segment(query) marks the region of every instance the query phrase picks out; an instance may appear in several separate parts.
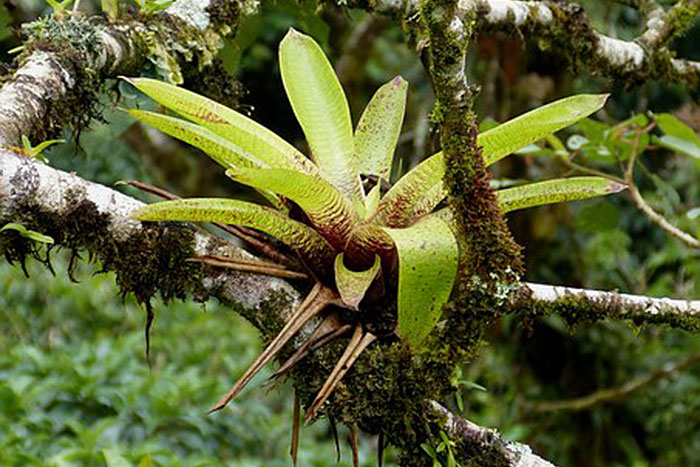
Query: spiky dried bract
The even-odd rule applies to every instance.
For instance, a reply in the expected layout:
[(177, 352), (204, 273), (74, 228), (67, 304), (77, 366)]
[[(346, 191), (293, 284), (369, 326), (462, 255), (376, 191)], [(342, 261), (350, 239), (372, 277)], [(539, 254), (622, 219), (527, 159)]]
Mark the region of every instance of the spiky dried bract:
[(625, 189), (626, 185), (601, 177), (577, 177), (549, 180), (501, 190), (497, 191), (498, 201), (503, 211), (507, 212), (542, 205), (582, 199), (616, 193)]

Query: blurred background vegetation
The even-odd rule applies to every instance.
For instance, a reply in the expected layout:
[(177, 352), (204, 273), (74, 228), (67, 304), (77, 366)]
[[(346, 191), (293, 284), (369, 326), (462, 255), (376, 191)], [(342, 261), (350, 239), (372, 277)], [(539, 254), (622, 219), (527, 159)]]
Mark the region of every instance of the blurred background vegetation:
[[(36, 262), (27, 265), (28, 279), (19, 266), (0, 265), (0, 466), (50, 465), (237, 465), (287, 465), (293, 393), (287, 384), (266, 392), (259, 377), (226, 412), (207, 417), (204, 413), (260, 350), (256, 331), (218, 304), (154, 304), (157, 316), (152, 335), (152, 369), (144, 359), (143, 310), (128, 297), (122, 301), (110, 275), (98, 274), (99, 265), (81, 264), (69, 281), (67, 255), (52, 251), (54, 274)], [(455, 377), (456, 397), (447, 404), (473, 421), (501, 430), (507, 438), (528, 443), (540, 454), (561, 466), (700, 466), (700, 364), (685, 360), (700, 353), (700, 339), (683, 331), (606, 322), (570, 327), (560, 318), (531, 319), (513, 315), (499, 322), (485, 340), (479, 361), (465, 365)], [(645, 129), (635, 181), (649, 204), (686, 232), (700, 234), (700, 113), (697, 90), (657, 82), (629, 88), (590, 76), (585, 69), (571, 69), (562, 54), (496, 35), (480, 37), (473, 46), (468, 64), (471, 81), (482, 86), (477, 108), (483, 122), (501, 121), (556, 98), (580, 92), (612, 92), (610, 103), (595, 119), (559, 136), (566, 147), (557, 152), (551, 144), (527, 148), (495, 167), (495, 183), (503, 185), (570, 174), (572, 169), (564, 158), (591, 169), (619, 176), (630, 149), (629, 134)], [(228, 41), (211, 76), (227, 79), (228, 86), (212, 90), (214, 98), (226, 101), (304, 149), (304, 140), (281, 87), (275, 49), (290, 25), (314, 36), (332, 57), (356, 118), (376, 88), (399, 73), (411, 83), (396, 175), (403, 172), (437, 149), (431, 120), (432, 94), (420, 62), (396, 24), (361, 12), (319, 7), (313, 2), (267, 1), (259, 14), (245, 19), (235, 39)], [(680, 298), (700, 298), (700, 265), (698, 254), (654, 225), (623, 195), (513, 213), (508, 220), (517, 239), (524, 247), (530, 281)], [(184, 196), (248, 196), (241, 187), (233, 186), (208, 158), (129, 119), (115, 108), (153, 105), (121, 83), (108, 83), (100, 104), (105, 118), (77, 136), (66, 129), (66, 142), (44, 153), (51, 165), (105, 184), (124, 179), (147, 181)], [(0, 61), (11, 62), (10, 50), (21, 45), (21, 24), (52, 12), (42, 0), (6, 0), (0, 11)], [(636, 10), (610, 2), (583, 2), (598, 29), (629, 40), (642, 30), (642, 19)], [(323, 420), (302, 433), (300, 465), (334, 465), (336, 456), (329, 424)], [(546, 403), (573, 399), (647, 378), (638, 389), (589, 406), (551, 409)], [(700, 60), (700, 24), (673, 44), (680, 56)], [(376, 439), (361, 438), (362, 465), (375, 465)], [(192, 72), (184, 85), (202, 91), (201, 76)], [(81, 1), (82, 10), (99, 15), (99, 2)], [(680, 363), (678, 370), (662, 375), (663, 368)], [(648, 113), (675, 115), (662, 121)], [(154, 68), (144, 70), (144, 76), (158, 76)], [(350, 465), (348, 448), (340, 465)], [(674, 145), (668, 136), (680, 138), (684, 144)], [(348, 433), (339, 427), (342, 442)]]

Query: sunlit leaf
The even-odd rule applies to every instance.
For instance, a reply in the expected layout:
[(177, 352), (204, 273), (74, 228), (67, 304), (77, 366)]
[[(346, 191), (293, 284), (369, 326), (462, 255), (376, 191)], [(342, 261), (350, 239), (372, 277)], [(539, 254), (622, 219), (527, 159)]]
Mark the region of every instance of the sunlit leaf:
[(664, 113), (654, 115), (654, 120), (659, 127), (666, 135), (683, 140), (685, 140), (695, 145), (700, 146), (700, 139), (694, 129), (689, 126), (672, 114)]
[(457, 242), (446, 222), (437, 216), (428, 216), (409, 227), (402, 229), (385, 228), (397, 247), (399, 266), (398, 299), (398, 334), (413, 346), (419, 346), (438, 322), (443, 306), (449, 298), (456, 276), (459, 252)]
[(143, 221), (176, 221), (199, 222), (214, 222), (251, 227), (267, 233), (301, 253), (304, 258), (316, 258), (325, 261), (332, 261), (334, 256), (333, 250), (328, 244), (316, 231), (304, 224), (289, 218), (272, 209), (238, 200), (215, 198), (195, 198), (161, 202), (146, 206), (132, 213), (130, 217)]
[(128, 78), (128, 82), (160, 104), (174, 111), (195, 123), (230, 141), (238, 147), (272, 167), (295, 169), (312, 174), (319, 172), (312, 162), (291, 145), (268, 129), (249, 118), (227, 107), (193, 92), (161, 81), (145, 78)]
[(21, 236), (41, 243), (49, 244), (53, 244), (54, 242), (53, 238), (35, 231), (27, 229), (26, 227), (20, 224), (16, 223), (7, 223), (0, 228), (0, 232), (12, 230), (16, 232)]
[(279, 46), (279, 62), (281, 75), (286, 92), (296, 116), (303, 130), (312, 152), (314, 158), (324, 177), (348, 197), (362, 199), (362, 191), (354, 149), (352, 125), (349, 107), (343, 90), (328, 60), (318, 44), (310, 37), (291, 28)]
[(366, 214), (364, 217), (372, 214), (378, 207), (381, 197), (381, 182), (378, 182), (369, 192), (365, 200), (365, 210)]
[(365, 109), (356, 129), (354, 143), (361, 173), (376, 175), (389, 181), (393, 158), (398, 141), (404, 117), (408, 84), (402, 77), (398, 76), (378, 89)]
[(132, 465), (123, 455), (121, 451), (118, 447), (108, 448), (102, 449), (102, 455), (103, 453), (105, 463), (107, 467), (131, 467)]
[(625, 189), (627, 186), (602, 177), (573, 177), (571, 178), (550, 180), (497, 191), (498, 201), (503, 211), (507, 212), (542, 205), (606, 195), (619, 192)]
[(344, 303), (351, 308), (357, 310), (359, 305), (381, 268), (381, 262), (379, 256), (375, 254), (375, 261), (371, 268), (363, 271), (354, 271), (347, 268), (344, 263), (344, 254), (341, 252), (336, 258), (334, 267), (336, 286)]
[(171, 136), (181, 140), (200, 149), (225, 168), (247, 167), (254, 168), (266, 167), (270, 165), (265, 163), (228, 140), (200, 125), (154, 112), (138, 110), (125, 110), (129, 115)]
[[(549, 135), (581, 120), (602, 107), (607, 99), (607, 95), (578, 95), (559, 100), (533, 110), (478, 135), (477, 144), (483, 147), (483, 162), (488, 166), (519, 149), (544, 138)], [(378, 220), (392, 226), (402, 226), (417, 215), (416, 205), (420, 202), (420, 213), (431, 212), (446, 195), (442, 182), (445, 170), (444, 155), (440, 152), (425, 160), (402, 178), (383, 199), (378, 210)]]
[[(265, 155), (260, 159), (237, 146), (232, 142), (222, 137), (202, 126), (180, 119), (149, 111), (133, 110), (125, 110), (129, 115), (167, 134), (199, 148), (224, 168), (234, 168), (241, 167), (258, 168), (267, 167), (270, 163), (274, 164), (276, 160), (271, 160)], [(260, 188), (259, 193), (273, 205), (279, 209), (284, 210), (282, 202), (273, 194)]]
[(341, 248), (345, 243), (351, 230), (359, 222), (359, 217), (351, 202), (331, 184), (323, 179), (290, 170), (280, 169), (235, 169), (226, 172), (232, 179), (240, 183), (257, 188), (263, 188), (286, 197), (298, 205), (305, 213), (318, 232), (334, 245)]
[(594, 95), (582, 94), (561, 99), (535, 109), (508, 121), (479, 135), (478, 144), (483, 147), (484, 162), (488, 166), (519, 149), (571, 125), (588, 116), (603, 107), (607, 99), (608, 94)]

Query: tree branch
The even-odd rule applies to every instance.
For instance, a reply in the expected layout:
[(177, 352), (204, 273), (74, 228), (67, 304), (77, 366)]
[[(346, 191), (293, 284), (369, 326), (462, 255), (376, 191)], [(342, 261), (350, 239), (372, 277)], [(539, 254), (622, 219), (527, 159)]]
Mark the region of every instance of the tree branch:
[[(300, 295), (283, 280), (260, 275), (204, 267), (185, 261), (192, 255), (214, 254), (250, 258), (244, 251), (207, 233), (178, 223), (156, 224), (143, 223), (129, 219), (128, 214), (144, 204), (108, 187), (86, 181), (75, 175), (60, 171), (9, 151), (0, 150), (0, 225), (10, 222), (18, 222), (30, 229), (52, 235), (58, 245), (73, 249), (86, 248), (103, 263), (103, 269), (115, 272), (123, 292), (144, 293), (143, 289), (132, 290), (134, 283), (158, 285), (151, 292), (160, 292), (166, 299), (172, 297), (172, 283), (179, 292), (191, 294), (199, 300), (215, 297), (245, 317), (266, 336), (274, 335), (298, 304)], [(442, 420), (440, 427), (466, 452), (460, 455), (483, 459), (498, 459), (503, 466), (551, 466), (533, 454), (528, 446), (502, 440), (496, 433), (457, 417), (435, 402), (428, 402), (429, 409)], [(191, 276), (184, 279), (178, 276), (181, 265), (173, 264), (176, 260), (186, 265)], [(2, 233), (0, 237), (0, 249), (17, 246), (4, 242), (11, 233)], [(152, 278), (153, 274), (162, 275), (162, 282)], [(176, 244), (181, 251), (175, 253), (170, 247)], [(166, 268), (158, 268), (157, 264), (165, 264)], [(165, 290), (166, 282), (171, 285)]]
[[(15, 221), (53, 237), (57, 244), (74, 250), (86, 248), (100, 259), (105, 270), (115, 271), (121, 290), (144, 302), (158, 293), (166, 300), (191, 295), (201, 300), (214, 296), (248, 319), (267, 337), (277, 332), (299, 300), (299, 294), (285, 281), (260, 275), (211, 268), (186, 260), (195, 255), (223, 255), (250, 257), (242, 250), (182, 223), (141, 223), (130, 220), (127, 215), (142, 204), (115, 191), (32, 161), (11, 151), (0, 149), (0, 225)], [(137, 72), (149, 59), (176, 83), (181, 79), (180, 67), (187, 63), (201, 66), (211, 61), (223, 35), (235, 26), (243, 6), (234, 0), (177, 0), (167, 11), (152, 18), (137, 18), (124, 24), (107, 24), (70, 17), (64, 24), (50, 18), (46, 37), (34, 36), (17, 72), (0, 88), (0, 147), (18, 146), (21, 135), (30, 135), (34, 141), (45, 140), (73, 118), (90, 115), (91, 105), (106, 79)], [(697, 81), (700, 66), (661, 56), (658, 60), (638, 46), (595, 34), (577, 12), (561, 9), (551, 4), (505, 0), (480, 0), (473, 3), (465, 1), (457, 4), (455, 20), (448, 23), (450, 37), (470, 36), (459, 31), (478, 12), (478, 28), (537, 34), (566, 50), (572, 22), (592, 37), (573, 35), (571, 41), (583, 41), (589, 49), (577, 47), (573, 55), (608, 76), (681, 77), (688, 82)], [(441, 425), (464, 450), (461, 457), (496, 460), (499, 465), (551, 465), (531, 454), (526, 447), (506, 443), (492, 432), (458, 418), (431, 402), (433, 416), (438, 415), (446, 422)], [(650, 313), (647, 298), (644, 305), (615, 294), (619, 314), (639, 318), (656, 314), (698, 327), (698, 305), (689, 305), (691, 319), (677, 309), (666, 305)], [(0, 235), (0, 250), (13, 259), (22, 259), (33, 251), (30, 241), (10, 232)], [(395, 15), (417, 10), (415, 3), (381, 0), (372, 7)], [(464, 116), (464, 95), (443, 96), (447, 111), (454, 107)], [(531, 286), (528, 294), (519, 294), (522, 305), (545, 302)], [(466, 326), (463, 336), (478, 336), (481, 320), (461, 321)], [(376, 387), (431, 391), (435, 388), (412, 387), (401, 379), (394, 387), (387, 383)], [(64, 26), (83, 32), (82, 41), (65, 34)], [(392, 396), (404, 404), (403, 394), (397, 390)], [(384, 364), (408, 363), (388, 357)], [(595, 300), (585, 295), (574, 304)], [(312, 358), (325, 359), (323, 348)], [(403, 355), (395, 347), (389, 348), (397, 358)], [(408, 382), (423, 381), (421, 372)], [(522, 464), (522, 459), (536, 459), (538, 463)], [(463, 93), (469, 90), (465, 83), (459, 83)], [(461, 63), (451, 70), (461, 74)], [(443, 378), (434, 384), (446, 384)], [(315, 389), (310, 383), (305, 391)]]
[(19, 68), (0, 90), (0, 147), (19, 146), (22, 133), (34, 141), (43, 141), (60, 131), (65, 123), (94, 116), (91, 110), (105, 79), (138, 72), (147, 60), (153, 62), (161, 74), (178, 84), (183, 81), (181, 67), (186, 65), (204, 67), (211, 63), (221, 44), (222, 36), (232, 31), (245, 4), (234, 0), (176, 0), (167, 10), (152, 17), (136, 15), (134, 19), (121, 23), (110, 24), (74, 15), (62, 20), (46, 18), (28, 27), (29, 37), (25, 44), (25, 52), (19, 60)]
[[(632, 84), (655, 80), (671, 83), (681, 82), (694, 87), (700, 80), (700, 62), (674, 58), (673, 52), (663, 46), (668, 38), (677, 32), (672, 26), (672, 18), (681, 13), (688, 14), (688, 10), (670, 10), (649, 27), (647, 38), (640, 38), (639, 42), (622, 40), (605, 35), (595, 30), (583, 9), (579, 5), (537, 1), (503, 0), (460, 0), (458, 17), (468, 25), (470, 16), (475, 18), (474, 30), (479, 33), (498, 32), (544, 44), (575, 64), (582, 65), (588, 70), (599, 75)], [(418, 10), (418, 0), (378, 0), (373, 4), (373, 10), (380, 13), (411, 18)], [(363, 8), (363, 1), (349, 2)], [(697, 8), (694, 4), (690, 15), (691, 21)], [(648, 38), (653, 32), (657, 39)]]
[(558, 286), (529, 283), (524, 283), (520, 289), (511, 295), (513, 307), (532, 315), (558, 314), (573, 323), (581, 321), (596, 321), (604, 319), (615, 319), (630, 320), (637, 324), (664, 324), (694, 332), (700, 331), (700, 300), (683, 300), (664, 298), (659, 298)]
[[(123, 293), (132, 292), (143, 302), (159, 292), (164, 299), (181, 298), (188, 294), (199, 300), (215, 297), (245, 317), (266, 335), (281, 327), (299, 300), (297, 291), (284, 281), (258, 274), (242, 273), (227, 269), (209, 268), (186, 260), (196, 255), (223, 255), (236, 258), (253, 258), (248, 253), (203, 231), (199, 231), (182, 223), (143, 223), (129, 219), (128, 214), (144, 204), (102, 185), (86, 181), (73, 174), (63, 172), (9, 151), (0, 150), (0, 225), (10, 222), (17, 222), (32, 230), (37, 230), (53, 237), (57, 245), (73, 249), (87, 249), (101, 261), (104, 269), (114, 271)], [(13, 249), (21, 248), (20, 244), (0, 241), (0, 253)], [(10, 238), (7, 232), (0, 240)]]
[(585, 396), (573, 399), (557, 401), (545, 401), (532, 404), (532, 410), (540, 412), (547, 412), (563, 410), (578, 411), (587, 409), (598, 404), (612, 401), (619, 400), (659, 380), (670, 377), (679, 371), (691, 365), (700, 361), (700, 353), (692, 354), (691, 355), (676, 362), (670, 362), (659, 369), (629, 381), (619, 387), (600, 390)]
[(430, 409), (440, 416), (444, 417), (444, 430), (449, 437), (462, 443), (468, 443), (471, 449), (477, 448), (481, 453), (489, 453), (500, 462), (488, 465), (502, 465), (510, 467), (555, 467), (551, 463), (534, 454), (529, 446), (503, 439), (495, 429), (488, 429), (455, 415), (435, 401), (429, 401)]

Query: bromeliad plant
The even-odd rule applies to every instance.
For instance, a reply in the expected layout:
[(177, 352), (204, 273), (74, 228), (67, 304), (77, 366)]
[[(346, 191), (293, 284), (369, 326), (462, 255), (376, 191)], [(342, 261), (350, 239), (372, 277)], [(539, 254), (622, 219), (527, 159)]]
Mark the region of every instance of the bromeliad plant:
[[(381, 87), (369, 102), (354, 132), (345, 94), (321, 48), (313, 39), (291, 29), (279, 46), (279, 61), (284, 87), (308, 142), (312, 156), (310, 160), (277, 135), (243, 115), (196, 94), (156, 80), (137, 78), (128, 80), (135, 87), (187, 120), (142, 110), (128, 110), (133, 117), (203, 150), (226, 169), (227, 176), (256, 190), (270, 203), (265, 206), (232, 199), (190, 199), (161, 202), (138, 210), (133, 216), (141, 221), (175, 221), (214, 222), (262, 232), (285, 244), (298, 258), (301, 269), (316, 283), (281, 331), (234, 386), (211, 410), (222, 409), (283, 346), (310, 320), (330, 308), (317, 328), (276, 374), (284, 373), (311, 350), (346, 332), (352, 334), (347, 348), (308, 410), (307, 421), (313, 418), (352, 364), (377, 337), (396, 336), (412, 349), (419, 350), (440, 318), (442, 308), (450, 296), (457, 273), (460, 244), (451, 223), (449, 207), (435, 211), (447, 194), (442, 181), (445, 169), (442, 153), (429, 157), (386, 190), (405, 111), (407, 84), (400, 76)], [(490, 164), (593, 113), (604, 105), (607, 95), (577, 95), (546, 105), (478, 135), (486, 165)], [(624, 186), (600, 177), (580, 177), (547, 181), (497, 191), (498, 199), (504, 212), (549, 203), (619, 192)], [(209, 257), (211, 264), (251, 265), (248, 261)], [(261, 270), (272, 275), (284, 268), (264, 263)]]

